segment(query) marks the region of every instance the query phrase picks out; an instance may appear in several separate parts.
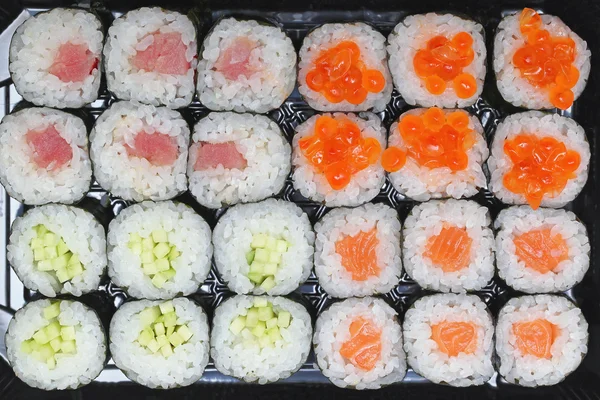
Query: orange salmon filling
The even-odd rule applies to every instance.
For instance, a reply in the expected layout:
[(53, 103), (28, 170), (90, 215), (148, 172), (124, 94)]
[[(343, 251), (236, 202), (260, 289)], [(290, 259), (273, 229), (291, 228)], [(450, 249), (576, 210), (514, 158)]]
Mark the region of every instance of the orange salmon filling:
[(319, 116), (316, 122), (314, 134), (300, 139), (298, 145), (302, 153), (307, 160), (319, 173), (324, 174), (331, 187), (335, 190), (341, 190), (349, 184), (353, 175), (378, 162), (381, 152), (381, 145), (376, 138), (363, 138), (359, 126), (347, 118), (333, 118), (329, 116)]
[(568, 259), (569, 249), (565, 240), (560, 234), (552, 234), (551, 228), (543, 228), (529, 231), (515, 237), (513, 241), (515, 245), (517, 258), (525, 263), (526, 267), (531, 268), (541, 273), (553, 272), (560, 262)]
[(469, 161), (467, 153), (475, 144), (476, 138), (474, 131), (469, 128), (469, 115), (463, 111), (457, 111), (446, 114), (443, 110), (433, 107), (421, 115), (406, 115), (399, 121), (398, 128), (404, 143), (404, 149), (392, 146), (385, 150), (382, 157), (382, 165), (387, 172), (395, 172), (404, 167), (408, 156), (420, 165), (431, 169), (444, 167), (448, 167), (454, 172), (466, 169)]
[(476, 327), (473, 323), (463, 322), (452, 322), (444, 321), (431, 327), (432, 331), (432, 339), (437, 343), (439, 350), (451, 357), (456, 356), (460, 353), (471, 354), (477, 349), (477, 338)]
[(450, 82), (457, 96), (463, 99), (473, 96), (477, 90), (477, 82), (472, 74), (464, 73), (463, 69), (471, 64), (474, 59), (473, 40), (472, 36), (466, 32), (460, 32), (455, 35), (450, 40), (444, 36), (435, 36), (428, 41), (425, 49), (418, 50), (413, 59), (413, 66), (416, 74), (422, 79), (428, 92), (434, 95), (442, 95)]
[(527, 322), (514, 323), (512, 327), (515, 336), (518, 349), (524, 355), (532, 355), (536, 357), (550, 359), (551, 357), (551, 348), (554, 341), (560, 334), (560, 329), (555, 325), (544, 319), (538, 319), (533, 321)]
[(375, 323), (368, 319), (360, 317), (350, 324), (349, 330), (351, 338), (341, 345), (340, 354), (351, 362), (355, 366), (364, 370), (372, 370), (381, 356), (381, 330), (377, 327)]
[(379, 242), (377, 238), (377, 230), (374, 228), (367, 232), (361, 232), (353, 236), (346, 236), (335, 243), (336, 252), (342, 257), (342, 264), (347, 271), (352, 275), (352, 279), (358, 281), (363, 281), (372, 276), (378, 276), (381, 270), (377, 264), (376, 248)]
[(367, 97), (368, 93), (379, 93), (384, 89), (386, 81), (383, 73), (375, 69), (368, 69), (361, 59), (361, 50), (355, 42), (348, 40), (326, 50), (321, 51), (315, 62), (315, 67), (306, 74), (306, 83), (311, 90), (322, 93), (330, 103), (339, 103), (345, 100), (354, 105), (361, 104)]
[(556, 107), (562, 109), (567, 109), (573, 104), (574, 96), (572, 89), (577, 83), (580, 73), (573, 63), (576, 57), (576, 45), (572, 38), (564, 37), (552, 37), (548, 30), (542, 28), (542, 19), (537, 12), (529, 8), (525, 8), (520, 15), (520, 30), (525, 40), (525, 44), (516, 51), (512, 60), (513, 64), (520, 72), (522, 77), (526, 79), (532, 86), (547, 89), (551, 103)]
[(565, 187), (569, 179), (573, 179), (581, 161), (580, 155), (575, 151), (567, 149), (564, 143), (550, 137), (538, 137), (534, 135), (524, 133), (516, 136), (512, 139), (506, 141), (504, 145), (504, 151), (513, 163), (512, 167), (504, 176), (503, 183), (507, 190), (524, 196), (531, 207), (536, 210), (540, 205), (545, 194), (551, 197), (558, 195)]
[(424, 256), (430, 259), (435, 265), (439, 267), (445, 272), (454, 272), (462, 269), (468, 266), (470, 262), (470, 254), (473, 240), (469, 236), (465, 228), (461, 228), (454, 226), (445, 226), (438, 235), (431, 236), (428, 240), (425, 249)]

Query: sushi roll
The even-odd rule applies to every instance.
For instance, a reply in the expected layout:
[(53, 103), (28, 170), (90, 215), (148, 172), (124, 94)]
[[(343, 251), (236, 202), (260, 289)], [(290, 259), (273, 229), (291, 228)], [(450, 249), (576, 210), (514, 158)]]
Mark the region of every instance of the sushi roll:
[(312, 330), (310, 315), (302, 305), (282, 297), (238, 295), (228, 299), (216, 308), (212, 326), (211, 341), (211, 356), (218, 371), (245, 381), (263, 384), (277, 381), (288, 377), (295, 372), (304, 364), (310, 351)]
[(226, 18), (219, 21), (205, 38), (198, 63), (198, 79), (197, 92), (201, 103), (211, 110), (245, 112), (265, 113), (281, 106), (294, 89), (296, 72), (296, 53), (291, 40), (279, 27), (253, 20), (238, 20), (234, 18)]
[(209, 328), (206, 314), (202, 308), (187, 298), (176, 298), (167, 302), (144, 300), (126, 302), (115, 312), (110, 324), (110, 351), (115, 364), (128, 378), (137, 383), (148, 387), (166, 389), (191, 385), (201, 378), (208, 363), (209, 355)]
[(488, 165), (490, 173), (490, 191), (505, 204), (529, 204), (534, 210), (541, 206), (558, 208), (575, 199), (587, 181), (590, 158), (590, 149), (584, 129), (572, 119), (555, 114), (546, 114), (541, 112), (531, 111), (511, 115), (504, 119), (498, 126), (495, 133)]
[(30, 205), (39, 205), (54, 202), (72, 204), (81, 200), (90, 189), (92, 174), (92, 168), (88, 152), (87, 129), (82, 119), (68, 113), (48, 108), (28, 108), (5, 116), (0, 124), (0, 181), (9, 195), (18, 201)]
[(414, 109), (403, 113), (390, 129), (387, 148), (382, 155), (382, 165), (389, 174), (390, 181), (396, 190), (401, 194), (418, 201), (426, 201), (432, 198), (454, 198), (469, 197), (477, 194), (479, 189), (486, 186), (486, 179), (482, 167), (489, 154), (482, 126), (477, 117), (462, 110), (443, 110), (435, 107), (427, 109)]
[(190, 207), (182, 203), (176, 203), (171, 201), (155, 202), (147, 201), (125, 208), (109, 224), (107, 239), (108, 249), (108, 274), (113, 282), (135, 298), (156, 299), (169, 299), (180, 294), (187, 295), (196, 291), (207, 277), (212, 256), (211, 232), (207, 222)]
[(238, 203), (259, 201), (276, 194), (282, 190), (291, 167), (291, 147), (284, 137), (278, 125), (266, 116), (225, 112), (221, 113), (213, 112), (198, 122), (194, 128), (187, 169), (190, 191), (200, 204), (209, 208), (217, 208)]
[(384, 36), (369, 25), (361, 22), (354, 23), (341, 23), (325, 24), (309, 32), (303, 42), (300, 52), (298, 83), (298, 90), (310, 107), (320, 111), (334, 111), (355, 112), (372, 110), (376, 112), (383, 111), (391, 99), (393, 85), (387, 63), (387, 55)]
[(408, 104), (426, 107), (436, 106), (444, 108), (463, 108), (474, 104), (482, 92), (486, 70), (486, 51), (483, 27), (480, 23), (451, 14), (428, 13), (408, 16), (395, 27), (388, 39), (389, 64), (394, 83), (403, 98)]
[(403, 235), (403, 263), (408, 274), (423, 288), (443, 292), (461, 292), (479, 290), (485, 287), (494, 276), (494, 236), (490, 227), (491, 219), (487, 208), (472, 201), (451, 199), (446, 201), (432, 201), (415, 206), (405, 221)]
[(315, 256), (315, 272), (322, 287), (329, 295), (340, 298), (388, 293), (398, 284), (402, 271), (400, 240), (401, 223), (395, 210), (387, 205), (369, 203), (355, 208), (337, 208), (325, 215), (315, 226), (316, 237)]
[(157, 107), (129, 102), (115, 102), (97, 120), (90, 135), (90, 153), (93, 165), (95, 178), (100, 185), (114, 195), (130, 201), (157, 200), (169, 200), (185, 191), (187, 187), (186, 169), (190, 131), (188, 125), (179, 112), (162, 107)]
[(390, 384), (402, 381), (406, 373), (406, 357), (402, 347), (402, 334), (396, 311), (380, 299), (368, 297), (361, 299), (348, 299), (334, 304), (318, 316), (314, 337), (314, 345), (316, 362), (323, 373), (334, 384), (342, 388), (367, 389), (377, 389)]
[(169, 11), (156, 7), (144, 7), (126, 13), (115, 20), (108, 31), (106, 43), (104, 47), (105, 67), (108, 88), (118, 99), (135, 101), (156, 106), (162, 105), (172, 108), (183, 108), (191, 103), (195, 90), (194, 76), (197, 62), (197, 52), (196, 31), (192, 22), (187, 16), (177, 12)]
[(102, 372), (107, 359), (106, 339), (104, 329), (96, 312), (82, 303), (75, 301), (42, 299), (28, 303), (15, 314), (8, 326), (5, 341), (8, 360), (17, 377), (32, 387), (48, 390), (74, 389), (89, 384)]
[(404, 343), (408, 363), (418, 374), (435, 383), (443, 383), (457, 387), (481, 385), (490, 380), (495, 372), (492, 361), (494, 328), (491, 315), (484, 302), (476, 295), (454, 294), (436, 294), (418, 299), (406, 312), (403, 325)]
[(496, 351), (499, 357), (499, 374), (510, 383), (530, 387), (553, 385), (562, 381), (579, 366), (588, 349), (588, 324), (581, 310), (566, 298), (554, 295), (538, 295), (513, 298), (500, 310), (496, 327)]
[(563, 292), (571, 288), (582, 280), (589, 267), (590, 261), (590, 245), (586, 229), (573, 213), (565, 210), (541, 209), (533, 210), (526, 206), (508, 208), (500, 213), (494, 224), (498, 232), (496, 237), (497, 263), (499, 275), (512, 288), (527, 293)]
[(26, 100), (36, 105), (60, 108), (78, 108), (97, 100), (101, 77), (102, 50), (104, 39), (104, 33), (101, 21), (96, 15), (83, 9), (73, 8), (55, 8), (46, 12), (41, 12), (30, 18), (17, 28), (10, 43), (9, 58), (9, 70), (17, 92)]
[(314, 201), (324, 203), (327, 207), (356, 206), (372, 200), (380, 191), (385, 179), (385, 172), (381, 166), (380, 157), (385, 145), (386, 132), (379, 118), (373, 113), (349, 114), (336, 113), (330, 114), (315, 115), (297, 127), (293, 142), (293, 185), (302, 195)]
[(19, 278), (28, 289), (38, 291), (48, 297), (54, 297), (60, 294), (70, 294), (77, 296), (96, 290), (104, 274), (107, 263), (105, 230), (92, 214), (77, 207), (62, 205), (45, 205), (31, 209), (14, 221), (7, 248), (7, 259)]
[(502, 19), (496, 31), (494, 42), (494, 69), (498, 89), (504, 99), (515, 106), (533, 109), (546, 109), (555, 108), (567, 110), (580, 95), (586, 86), (590, 70), (590, 61), (591, 53), (586, 43), (559, 18), (551, 15), (541, 15), (532, 9), (526, 8)]
[(284, 295), (293, 291), (308, 278), (312, 268), (314, 248), (314, 235), (307, 215), (294, 203), (273, 199), (269, 199), (258, 203), (243, 204), (232, 207), (219, 220), (213, 232), (214, 254), (217, 270), (231, 290), (239, 294), (255, 294)]

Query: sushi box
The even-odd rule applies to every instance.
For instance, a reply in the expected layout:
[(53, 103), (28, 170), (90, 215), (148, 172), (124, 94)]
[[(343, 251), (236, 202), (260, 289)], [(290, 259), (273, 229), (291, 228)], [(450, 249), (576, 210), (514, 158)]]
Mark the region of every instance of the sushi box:
[[(587, 42), (592, 54), (592, 67), (587, 87), (571, 108), (559, 112), (576, 120), (585, 130), (592, 153), (588, 180), (580, 195), (567, 205), (587, 227), (591, 246), (591, 265), (583, 281), (564, 294), (580, 307), (589, 324), (589, 350), (580, 366), (561, 383), (550, 387), (525, 388), (510, 384), (497, 375), (480, 387), (460, 388), (433, 384), (410, 369), (402, 382), (376, 391), (360, 392), (335, 388), (316, 366), (312, 352), (300, 370), (287, 379), (268, 385), (247, 384), (218, 372), (211, 360), (201, 380), (188, 387), (164, 391), (147, 389), (133, 383), (110, 361), (96, 380), (82, 388), (64, 393), (46, 392), (28, 387), (16, 377), (8, 365), (4, 334), (15, 311), (41, 295), (25, 288), (6, 260), (6, 247), (12, 222), (29, 208), (11, 198), (0, 186), (0, 344), (0, 399), (115, 398), (189, 398), (214, 394), (220, 397), (251, 397), (261, 396), (295, 398), (310, 396), (355, 398), (373, 396), (395, 398), (454, 399), (536, 398), (585, 399), (600, 398), (600, 260), (597, 253), (600, 248), (600, 188), (598, 138), (600, 127), (600, 69), (595, 66), (595, 58), (600, 52), (600, 2), (593, 0), (543, 0), (527, 1), (505, 0), (423, 0), (417, 1), (395, 0), (307, 0), (302, 2), (263, 0), (244, 2), (236, 0), (174, 0), (167, 2), (156, 0), (151, 4), (189, 13), (198, 24), (201, 39), (219, 18), (230, 15), (265, 20), (281, 27), (299, 51), (303, 38), (314, 28), (326, 22), (363, 21), (373, 26), (386, 37), (403, 17), (412, 14), (430, 12), (449, 12), (470, 17), (483, 25), (487, 49), (491, 49), (495, 30), (504, 15), (527, 6), (558, 16)], [(59, 6), (75, 5), (65, 0), (0, 0), (0, 118), (24, 104), (8, 73), (8, 52), (12, 33), (28, 16)], [(505, 116), (521, 110), (504, 101), (497, 88), (492, 67), (492, 52), (488, 51), (488, 69), (482, 95), (468, 110), (480, 119), (489, 142), (498, 124)], [(296, 126), (315, 114), (296, 89), (283, 105), (268, 114), (280, 127), (290, 143)], [(83, 296), (81, 300), (95, 309), (106, 327), (117, 308), (127, 299), (126, 293), (105, 277), (97, 291)], [(112, 196), (96, 184), (78, 206), (91, 212), (105, 227), (129, 202)], [(213, 266), (208, 278), (198, 291), (189, 297), (201, 304), (211, 318), (215, 308), (232, 294)], [(313, 319), (334, 301), (321, 287), (313, 273), (303, 285), (289, 296), (305, 305)], [(402, 317), (410, 305), (426, 292), (404, 272), (398, 285), (383, 297)], [(129, 10), (149, 4), (141, 0), (87, 0), (76, 4), (93, 9), (108, 27), (115, 17)], [(506, 302), (518, 294), (496, 276), (487, 286), (476, 293), (488, 306), (494, 317)], [(329, 210), (324, 205), (308, 200), (293, 188), (290, 176), (278, 197), (296, 203), (306, 212), (313, 224)], [(416, 203), (401, 195), (387, 181), (373, 202), (386, 204), (396, 209), (402, 222)], [(99, 99), (76, 112), (90, 125), (115, 99), (108, 91), (103, 79)], [(387, 128), (409, 107), (395, 90), (387, 108), (378, 114)], [(213, 229), (225, 209), (212, 210), (199, 206), (188, 192), (176, 199), (189, 205), (205, 218)], [(489, 209), (494, 218), (505, 206), (485, 188), (472, 198)], [(181, 110), (188, 123), (193, 124), (209, 112), (195, 97), (191, 105)]]

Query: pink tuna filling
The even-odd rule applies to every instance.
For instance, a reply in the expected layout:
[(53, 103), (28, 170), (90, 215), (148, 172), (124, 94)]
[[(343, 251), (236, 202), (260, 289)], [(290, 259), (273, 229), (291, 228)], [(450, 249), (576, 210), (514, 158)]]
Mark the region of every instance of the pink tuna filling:
[(126, 150), (129, 156), (133, 156), (146, 159), (153, 165), (158, 166), (165, 166), (172, 165), (178, 157), (178, 147), (174, 138), (164, 134), (157, 133), (149, 134), (144, 131), (137, 133), (134, 139), (134, 146), (132, 147), (126, 145)]
[(80, 82), (86, 79), (98, 65), (98, 60), (91, 52), (85, 44), (74, 44), (67, 42), (59, 47), (58, 51), (53, 63), (49, 69), (48, 72), (56, 76), (63, 82)]
[(194, 170), (198, 171), (215, 168), (220, 165), (227, 169), (243, 169), (247, 166), (247, 162), (243, 155), (238, 151), (234, 142), (216, 143), (200, 142), (196, 152), (197, 159), (194, 165)]
[(166, 74), (179, 75), (183, 75), (187, 73), (191, 66), (186, 57), (186, 53), (187, 49), (181, 38), (181, 34), (177, 32), (159, 33), (152, 34), (153, 38), (153, 42), (144, 51), (138, 51), (131, 61), (134, 66), (141, 70), (149, 71)]
[(56, 170), (70, 161), (73, 156), (72, 148), (56, 129), (54, 125), (50, 125), (42, 130), (32, 130), (27, 132), (25, 136), (26, 141), (33, 151), (33, 159), (36, 165), (40, 168), (52, 170)]
[(228, 48), (221, 52), (221, 53), (215, 64), (215, 69), (223, 74), (228, 80), (237, 80), (241, 76), (249, 77), (254, 71), (249, 64), (250, 56), (253, 49), (257, 47), (256, 43), (244, 37), (237, 37)]

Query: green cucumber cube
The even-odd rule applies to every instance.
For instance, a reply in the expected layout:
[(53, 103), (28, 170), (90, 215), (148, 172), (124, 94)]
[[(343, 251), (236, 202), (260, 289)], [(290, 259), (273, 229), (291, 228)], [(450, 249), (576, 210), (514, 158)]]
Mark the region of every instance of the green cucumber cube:
[(264, 265), (263, 273), (266, 275), (271, 275), (271, 276), (276, 274), (278, 268), (277, 264), (272, 263), (268, 263)]
[(246, 317), (242, 316), (237, 316), (231, 323), (229, 328), (231, 332), (235, 335), (238, 335), (245, 328), (246, 324)]
[(254, 340), (254, 336), (251, 331), (247, 328), (245, 328), (241, 331), (241, 335), (244, 340)]
[(142, 244), (138, 242), (133, 243), (131, 242), (130, 241), (129, 246), (130, 250), (136, 255), (141, 255), (143, 251)]
[(43, 239), (36, 237), (32, 239), (30, 243), (30, 247), (33, 249), (42, 249), (44, 248), (44, 244)]
[(276, 342), (278, 340), (282, 339), (282, 337), (280, 333), (279, 328), (275, 327), (270, 329), (267, 332), (267, 334), (270, 338), (272, 342)]
[(170, 246), (166, 243), (162, 242), (156, 245), (153, 250), (153, 254), (159, 259), (165, 258), (169, 253), (171, 250)]
[(273, 309), (269, 306), (264, 306), (266, 307), (262, 307), (258, 308), (258, 315), (259, 321), (265, 322), (269, 320), (274, 317)]
[(156, 321), (156, 320), (161, 314), (160, 310), (158, 306), (152, 306), (154, 307), (149, 307), (143, 310), (139, 313), (140, 322), (143, 327), (149, 326), (150, 325)]
[(65, 242), (61, 239), (60, 239), (57, 245), (57, 251), (59, 256), (67, 253), (70, 251)]
[(248, 273), (247, 275), (250, 280), (256, 284), (260, 284), (263, 282), (264, 278), (265, 277), (261, 274), (257, 273)]
[(50, 341), (60, 336), (61, 332), (61, 326), (58, 321), (54, 321), (48, 325), (44, 328), (46, 335), (49, 340)]
[(291, 319), (291, 315), (289, 312), (285, 311), (280, 311), (277, 317), (278, 319), (278, 327), (282, 328), (286, 328), (289, 327)]
[(276, 286), (275, 280), (274, 280), (273, 276), (267, 276), (261, 284), (260, 283), (261, 288), (268, 292), (270, 290)]
[(152, 339), (153, 341), (154, 337), (152, 331), (147, 328), (143, 329), (138, 336), (137, 340), (140, 345), (144, 346), (148, 346), (148, 345)]
[(60, 337), (58, 337), (50, 341), (50, 345), (55, 352), (57, 352), (61, 349), (61, 345), (62, 341)]
[(56, 271), (56, 275), (60, 283), (63, 283), (71, 279), (70, 275), (68, 272), (66, 267), (65, 267), (57, 270)]
[(58, 255), (57, 248), (54, 246), (48, 246), (50, 247), (45, 247), (44, 250), (45, 254), (44, 255), (45, 259), (53, 259), (57, 257), (58, 257)]
[(151, 352), (156, 353), (160, 348), (160, 347), (156, 339), (152, 339), (148, 344), (147, 347)]
[(279, 264), (280, 263), (282, 258), (282, 254), (278, 252), (274, 251), (270, 253), (270, 254), (268, 263), (277, 264)]
[(258, 234), (253, 236), (253, 239), (250, 246), (254, 249), (263, 248), (266, 246), (267, 240), (267, 235), (263, 234)]
[(56, 360), (54, 356), (47, 358), (46, 363), (47, 367), (51, 370), (55, 368), (56, 366)]
[(264, 266), (265, 264), (262, 263), (256, 260), (250, 264), (249, 272), (253, 274), (263, 274)]
[(265, 263), (269, 261), (269, 256), (270, 252), (266, 249), (258, 248), (255, 252), (254, 262)]
[(49, 344), (45, 344), (39, 348), (39, 353), (40, 353), (43, 360), (46, 360), (54, 356), (55, 352)]
[(166, 231), (162, 229), (160, 229), (152, 232), (152, 239), (153, 239), (155, 243), (166, 243), (168, 240), (168, 235)]
[(51, 232), (48, 232), (44, 234), (43, 238), (44, 242), (44, 246), (49, 247), (54, 247), (58, 244), (59, 240), (59, 237), (55, 234)]
[(167, 343), (161, 347), (161, 354), (166, 358), (172, 355), (173, 354), (173, 350), (170, 344), (168, 343)]
[(166, 327), (166, 335), (167, 337), (171, 335), (175, 330), (175, 326), (169, 326), (171, 327)]
[(179, 257), (182, 254), (174, 247), (176, 246), (172, 246), (170, 251), (167, 257), (169, 261), (172, 261)]
[(261, 337), (265, 334), (266, 330), (266, 326), (264, 322), (260, 321), (257, 324), (251, 331), (253, 335), (260, 338)]
[(32, 352), (38, 352), (40, 348), (42, 345), (34, 340), (32, 339), (31, 339), (27, 342), (29, 342)]
[(158, 271), (163, 272), (161, 271), (166, 271), (170, 269), (170, 265), (169, 261), (165, 258), (159, 258), (154, 262)]
[(284, 240), (277, 240), (275, 251), (276, 251), (279, 253), (284, 253), (287, 251), (288, 247), (288, 242)]
[(182, 337), (176, 332), (175, 332), (171, 334), (171, 335), (168, 339), (171, 344), (175, 347), (179, 346), (179, 345), (183, 344), (184, 341)]
[(76, 344), (74, 340), (68, 340), (66, 341), (62, 341), (61, 346), (61, 351), (64, 353), (71, 354), (76, 353)]
[(271, 251), (275, 251), (276, 249), (277, 239), (271, 236), (268, 236), (266, 245), (266, 249), (270, 250)]
[(190, 339), (193, 335), (192, 331), (186, 326), (188, 325), (182, 325), (177, 329), (177, 333), (180, 335), (184, 342), (186, 342), (190, 340)]
[(175, 269), (171, 268), (167, 270), (162, 272), (162, 275), (168, 280), (173, 278), (176, 274), (176, 273)]
[(62, 326), (61, 329), (61, 336), (62, 340), (74, 340), (75, 338), (75, 330), (74, 326)]
[(45, 259), (45, 252), (44, 248), (35, 248), (34, 250), (33, 248), (34, 257), (34, 261), (41, 261)]
[(26, 340), (21, 342), (21, 351), (27, 354), (31, 354), (33, 350), (31, 344), (34, 341), (32, 340)]
[(164, 314), (164, 323), (165, 327), (176, 326), (177, 324), (177, 314), (174, 312), (170, 312), (166, 314)]
[(246, 260), (249, 266), (250, 265), (253, 263), (255, 256), (255, 250), (252, 250), (246, 254)]
[(64, 255), (57, 256), (56, 258), (52, 259), (52, 266), (54, 270), (65, 269), (66, 269), (69, 260), (67, 254), (62, 254)]
[(43, 237), (48, 231), (48, 230), (45, 226), (40, 224), (41, 225), (37, 225), (35, 228), (37, 232), (37, 236), (43, 238)]
[(159, 323), (154, 324), (154, 330), (156, 334), (156, 336), (165, 335), (166, 332), (165, 327), (163, 323), (159, 322)]
[(268, 335), (264, 335), (258, 339), (259, 346), (262, 348), (270, 347), (272, 344), (272, 342), (269, 336)]
[(69, 260), (69, 265), (81, 264), (80, 260), (77, 254), (72, 254)]
[(37, 266), (38, 270), (43, 271), (53, 271), (52, 264), (51, 260), (42, 260), (38, 262)]
[(168, 280), (162, 273), (158, 272), (159, 273), (155, 274), (151, 281), (158, 289), (162, 288), (167, 281)]
[(143, 253), (142, 251), (140, 258), (142, 263), (150, 263), (154, 262), (155, 258), (153, 252), (151, 251), (144, 251)]
[(160, 312), (163, 314), (167, 314), (175, 311), (172, 301), (166, 301), (168, 302), (161, 303), (159, 306)]
[(266, 322), (266, 328), (269, 329), (276, 327), (277, 327), (277, 322), (278, 320), (275, 316), (267, 321)]
[(250, 328), (252, 328), (256, 326), (259, 320), (258, 317), (258, 309), (257, 309), (253, 307), (247, 311), (246, 320), (246, 326)]
[(43, 345), (50, 342), (48, 341), (52, 340), (48, 338), (46, 334), (45, 329), (40, 329), (32, 336), (33, 340), (35, 340), (38, 344)]
[(45, 307), (43, 310), (43, 315), (46, 320), (50, 320), (57, 317), (60, 313), (60, 301), (56, 301), (58, 302), (54, 302), (49, 306)]
[(74, 264), (70, 264), (67, 266), (67, 270), (71, 278), (78, 276), (82, 274), (84, 270), (82, 264), (78, 262), (79, 263)]
[(153, 275), (157, 273), (159, 271), (158, 270), (155, 263), (153, 262), (149, 262), (151, 263), (143, 263), (142, 266), (143, 271), (145, 275)]
[(159, 346), (160, 348), (169, 342), (169, 340), (165, 335), (161, 335), (156, 337), (156, 340)]
[(147, 237), (142, 239), (142, 247), (144, 251), (152, 251), (154, 248), (155, 244), (151, 237)]
[(130, 244), (131, 243), (141, 243), (142, 241), (142, 240), (141, 236), (137, 233), (131, 233), (129, 237)]
[(269, 303), (266, 297), (258, 296), (254, 298), (254, 303), (253, 301), (254, 307), (260, 308), (261, 307), (266, 307)]

